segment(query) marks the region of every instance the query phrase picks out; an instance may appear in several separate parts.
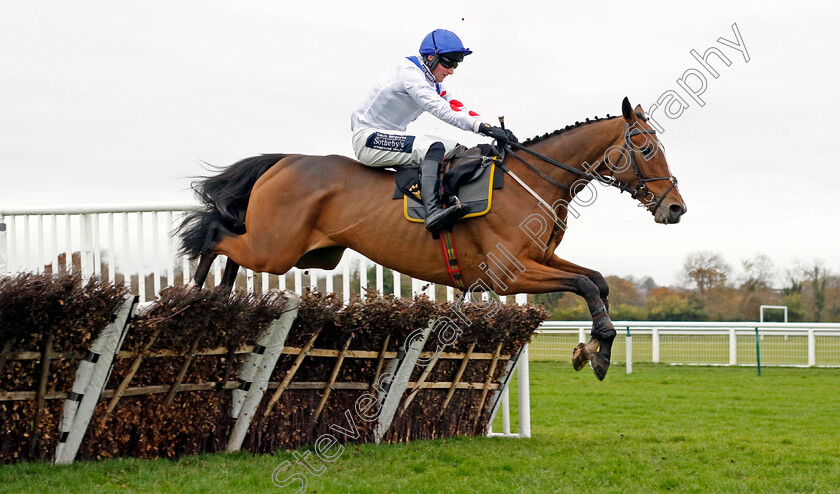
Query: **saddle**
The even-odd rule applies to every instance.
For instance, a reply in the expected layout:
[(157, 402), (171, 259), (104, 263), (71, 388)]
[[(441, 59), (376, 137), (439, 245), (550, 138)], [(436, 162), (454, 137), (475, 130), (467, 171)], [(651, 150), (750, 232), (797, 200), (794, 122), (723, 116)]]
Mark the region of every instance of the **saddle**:
[[(459, 201), (461, 205), (460, 219), (482, 216), (490, 211), (492, 203), (492, 190), (504, 188), (504, 175), (499, 166), (503, 159), (501, 153), (489, 144), (480, 144), (476, 147), (470, 149), (459, 145), (448, 160), (443, 161), (441, 182), (443, 193), (443, 202), (446, 207), (454, 206)], [(402, 199), (404, 215), (407, 221), (423, 223), (425, 215), (420, 188), (420, 167), (416, 166), (398, 167), (395, 176), (395, 189), (392, 199)]]

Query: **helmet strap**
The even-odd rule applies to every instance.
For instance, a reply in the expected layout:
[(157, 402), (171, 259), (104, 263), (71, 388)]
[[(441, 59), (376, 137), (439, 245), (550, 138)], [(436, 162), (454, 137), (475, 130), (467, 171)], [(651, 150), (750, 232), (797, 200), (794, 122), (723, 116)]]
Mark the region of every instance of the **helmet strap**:
[(437, 66), (439, 63), (439, 58), (440, 58), (438, 54), (434, 54), (432, 59), (428, 59), (426, 55), (421, 55), (424, 64), (428, 67), (430, 71), (434, 71), (434, 70)]

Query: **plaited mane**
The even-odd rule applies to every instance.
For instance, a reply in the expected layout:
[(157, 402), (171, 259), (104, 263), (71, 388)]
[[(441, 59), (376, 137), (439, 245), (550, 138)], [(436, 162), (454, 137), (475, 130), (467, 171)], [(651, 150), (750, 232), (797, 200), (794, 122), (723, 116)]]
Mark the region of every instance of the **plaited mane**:
[[(568, 125), (563, 128), (550, 133), (546, 133), (541, 136), (537, 136), (528, 139), (521, 144), (526, 145), (537, 143), (555, 135), (559, 135), (567, 131), (577, 128), (581, 126), (600, 121), (620, 118), (617, 116), (611, 116), (607, 114), (606, 118), (600, 118), (596, 116), (592, 119), (586, 118), (584, 122), (576, 121), (573, 125)], [(635, 112), (638, 118), (646, 122), (647, 118), (641, 113)]]
[(528, 139), (521, 144), (526, 145), (532, 144), (540, 142), (550, 137), (561, 134), (567, 131), (572, 130), (581, 126), (600, 121), (618, 118), (617, 116), (611, 116), (607, 114), (606, 118), (600, 118), (596, 115), (593, 119), (587, 118), (583, 122), (577, 121), (572, 125), (568, 125), (561, 129), (556, 130), (550, 133), (546, 133), (541, 136), (536, 136)]

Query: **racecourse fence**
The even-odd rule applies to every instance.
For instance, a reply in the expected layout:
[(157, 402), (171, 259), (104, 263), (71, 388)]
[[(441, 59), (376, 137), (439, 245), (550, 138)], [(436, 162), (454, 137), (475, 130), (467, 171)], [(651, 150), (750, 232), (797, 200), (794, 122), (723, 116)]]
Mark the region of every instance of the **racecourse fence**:
[[(840, 367), (840, 323), (786, 323), (613, 321), (619, 333), (613, 346), (613, 363), (623, 364), (632, 367), (632, 363), (659, 363), (688, 365), (755, 366), (759, 363), (764, 366), (819, 367)], [(530, 361), (548, 361), (571, 362), (571, 348), (587, 339), (591, 321), (545, 321), (530, 346)]]

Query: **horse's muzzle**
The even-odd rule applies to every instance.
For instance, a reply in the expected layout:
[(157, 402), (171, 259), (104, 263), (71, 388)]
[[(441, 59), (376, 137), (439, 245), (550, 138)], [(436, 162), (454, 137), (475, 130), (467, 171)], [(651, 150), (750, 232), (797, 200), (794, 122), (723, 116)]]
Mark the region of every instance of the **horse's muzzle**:
[(686, 206), (680, 202), (676, 201), (667, 204), (668, 201), (662, 204), (654, 214), (656, 222), (662, 224), (674, 224), (679, 223), (682, 216), (687, 210)]

